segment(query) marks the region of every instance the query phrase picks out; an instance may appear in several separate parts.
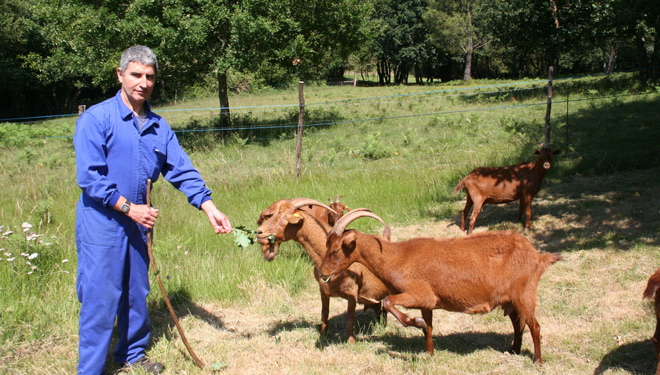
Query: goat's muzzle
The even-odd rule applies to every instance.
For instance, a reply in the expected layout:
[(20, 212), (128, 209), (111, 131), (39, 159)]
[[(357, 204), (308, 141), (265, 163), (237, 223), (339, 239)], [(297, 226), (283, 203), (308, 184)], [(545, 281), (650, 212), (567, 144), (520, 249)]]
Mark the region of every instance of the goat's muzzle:
[(330, 276), (324, 277), (324, 275), (319, 275), (320, 279), (325, 283), (329, 283), (332, 279), (333, 278), (333, 274), (328, 275)]

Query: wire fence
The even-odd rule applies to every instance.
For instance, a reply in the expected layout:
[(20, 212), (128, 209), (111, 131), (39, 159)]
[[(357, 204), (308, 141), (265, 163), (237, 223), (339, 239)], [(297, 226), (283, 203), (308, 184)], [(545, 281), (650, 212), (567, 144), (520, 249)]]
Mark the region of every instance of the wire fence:
[[(333, 101), (326, 101), (314, 103), (306, 103), (306, 107), (323, 106), (333, 105), (345, 103), (352, 103), (357, 105), (361, 102), (374, 101), (380, 101), (384, 99), (393, 98), (413, 97), (424, 95), (433, 95), (453, 93), (458, 96), (463, 95), (476, 95), (473, 93), (465, 93), (471, 91), (477, 91), (492, 88), (511, 87), (525, 85), (540, 85), (525, 90), (531, 90), (545, 87), (548, 81), (547, 79), (540, 79), (538, 80), (526, 80), (522, 81), (471, 87), (450, 88), (446, 89), (410, 93), (396, 94), (363, 98), (344, 99)], [(191, 108), (171, 109), (159, 109), (158, 112), (190, 112), (211, 111), (218, 112), (224, 109), (228, 109), (232, 111), (244, 111), (267, 110), (286, 108), (298, 108), (298, 103), (293, 104), (284, 104), (272, 105), (224, 107)], [(42, 121), (53, 119), (79, 116), (80, 113), (67, 114), (35, 116), (8, 118), (0, 119), (0, 123), (7, 122), (16, 122), (20, 123)], [(602, 76), (612, 76), (620, 73), (637, 72), (645, 69), (637, 69), (632, 71), (620, 72), (607, 74), (581, 75), (553, 79), (557, 83), (564, 81), (573, 81), (585, 78), (592, 78)], [(493, 92), (477, 93), (483, 95), (504, 93), (501, 91), (491, 91)], [(516, 90), (508, 90), (505, 92), (513, 92)]]
[[(458, 98), (468, 104), (464, 108), (388, 115), (372, 117), (336, 116), (324, 119), (310, 118), (303, 124), (303, 128), (313, 128), (348, 125), (368, 122), (389, 121), (424, 117), (443, 116), (492, 111), (515, 111), (524, 107), (547, 106), (547, 101), (530, 102), (501, 105), (512, 98), (542, 98), (546, 93), (549, 79), (540, 79), (478, 86), (445, 88), (445, 89), (377, 96), (306, 103), (304, 107), (310, 110), (317, 109), (323, 111), (351, 106), (391, 106), (409, 103), (418, 103), (422, 100), (431, 101), (439, 97), (446, 98)], [(284, 111), (297, 111), (300, 104), (277, 104), (273, 105), (262, 105), (229, 107), (233, 118), (245, 117), (240, 121), (236, 121), (236, 126), (228, 127), (213, 126), (211, 121), (208, 126), (198, 126), (193, 119), (187, 128), (176, 128), (175, 132), (180, 134), (193, 133), (218, 133), (221, 137), (229, 133), (251, 134), (252, 139), (260, 140), (272, 135), (263, 136), (264, 132), (285, 132), (299, 126), (290, 115), (291, 121), (282, 121), (281, 117), (274, 120), (255, 120), (254, 115), (261, 112), (272, 114)], [(570, 98), (570, 86), (577, 86), (580, 81), (586, 78), (603, 77), (616, 77), (618, 72), (607, 75), (583, 75), (554, 79), (555, 91), (562, 94), (562, 100), (554, 102), (565, 104), (568, 117), (569, 104), (590, 101), (615, 100), (633, 96), (654, 95), (658, 92), (627, 93), (611, 95), (590, 94), (586, 97)], [(186, 114), (203, 113), (204, 117), (219, 116), (224, 107), (207, 107), (203, 108), (155, 109), (159, 113), (181, 113)], [(0, 122), (14, 121), (20, 123), (42, 122), (58, 118), (79, 116), (79, 114), (62, 114), (64, 115), (26, 117), (0, 120)], [(71, 134), (30, 138), (39, 139), (72, 138)], [(489, 103), (488, 98), (494, 99)]]

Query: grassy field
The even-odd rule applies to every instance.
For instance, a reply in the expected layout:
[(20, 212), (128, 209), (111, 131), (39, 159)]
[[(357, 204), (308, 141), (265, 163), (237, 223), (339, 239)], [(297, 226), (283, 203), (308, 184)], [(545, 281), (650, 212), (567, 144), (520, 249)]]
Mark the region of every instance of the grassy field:
[[(424, 354), (422, 332), (401, 326), (392, 316), (386, 325), (377, 322), (369, 311), (358, 315), (357, 345), (346, 345), (345, 301), (332, 299), (330, 334), (319, 339), (320, 301), (309, 258), (298, 244), (284, 243), (275, 262), (265, 263), (256, 244), (240, 249), (231, 234), (214, 236), (204, 216), (186, 203), (185, 197), (163, 180), (155, 184), (152, 203), (161, 210), (153, 246), (166, 288), (193, 348), (208, 367), (201, 372), (189, 358), (155, 283), (149, 300), (154, 336), (148, 355), (167, 364), (166, 374), (343, 374), (347, 373), (536, 374), (653, 374), (656, 363), (650, 338), (655, 325), (651, 303), (640, 298), (648, 278), (660, 264), (660, 200), (657, 195), (660, 178), (660, 97), (656, 89), (640, 85), (631, 74), (555, 82), (551, 142), (562, 150), (533, 205), (532, 230), (522, 232), (543, 251), (562, 253), (564, 260), (551, 267), (541, 279), (537, 312), (542, 334), (543, 368), (533, 365), (530, 333), (523, 335), (523, 355), (505, 354), (512, 340), (511, 322), (499, 310), (479, 316), (434, 311), (435, 356)], [(458, 225), (465, 195), (452, 193), (459, 179), (477, 165), (504, 165), (534, 158), (533, 152), (543, 140), (546, 83), (529, 80), (506, 87), (504, 81), (479, 81), (441, 85), (393, 87), (305, 87), (306, 122), (300, 179), (295, 177), (295, 126), (297, 119), (297, 92), (289, 90), (231, 97), (234, 130), (218, 129), (214, 98), (156, 108), (179, 131), (179, 138), (214, 193), (214, 200), (234, 225), (256, 230), (259, 213), (277, 199), (302, 196), (325, 201), (340, 194), (349, 208), (369, 207), (391, 224), (396, 240), (420, 236), (462, 236)], [(76, 252), (74, 239), (75, 205), (80, 193), (75, 181), (74, 151), (71, 140), (76, 118), (29, 124), (0, 124), (0, 344), (0, 374), (74, 374), (77, 360), (77, 318), (79, 306), (75, 292)], [(516, 204), (485, 207), (475, 230), (520, 229)], [(378, 231), (375, 222), (354, 223), (359, 230)], [(120, 370), (109, 357), (109, 373)]]

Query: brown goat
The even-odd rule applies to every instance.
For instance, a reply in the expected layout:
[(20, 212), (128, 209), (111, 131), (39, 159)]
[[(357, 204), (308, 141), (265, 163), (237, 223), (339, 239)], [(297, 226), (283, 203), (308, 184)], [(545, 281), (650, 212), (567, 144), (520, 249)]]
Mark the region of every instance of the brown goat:
[[(417, 238), (401, 242), (391, 242), (382, 237), (345, 229), (349, 223), (360, 217), (369, 217), (384, 221), (369, 211), (344, 214), (328, 236), (326, 255), (319, 271), (323, 280), (330, 281), (341, 276), (347, 268), (356, 262), (363, 264), (387, 285), (391, 294), (383, 299), (383, 308), (397, 318), (403, 326), (413, 326), (422, 329), (425, 335), (427, 352), (433, 353), (432, 331), (433, 309), (443, 309), (454, 312), (485, 313), (500, 305), (513, 322), (514, 334), (512, 352), (520, 354), (523, 329), (528, 325), (533, 340), (535, 361), (541, 364), (540, 327), (535, 317), (537, 285), (543, 272), (560, 259), (559, 255), (546, 253), (542, 254), (523, 236), (512, 231), (488, 232), (465, 237), (441, 239), (437, 238)], [(409, 309), (421, 309), (422, 318), (411, 318), (397, 309), (396, 304)]]
[[(328, 217), (334, 222), (342, 213), (339, 209), (345, 206), (337, 201), (330, 204), (338, 211), (329, 216), (330, 208), (317, 201), (301, 198), (291, 200), (285, 199), (277, 201), (262, 212), (258, 221), (257, 240), (261, 245), (264, 259), (271, 261), (276, 257), (280, 242), (293, 240), (301, 244), (308, 254), (314, 264), (314, 276), (319, 283), (322, 305), (322, 314), (321, 335), (327, 331), (328, 322), (330, 297), (339, 297), (348, 300), (346, 319), (349, 343), (355, 343), (354, 328), (356, 303), (365, 304), (365, 310), (369, 308), (373, 309), (377, 316), (385, 321), (386, 317), (381, 307), (380, 301), (387, 295), (388, 291), (384, 284), (363, 266), (358, 264), (351, 267), (339, 278), (330, 283), (321, 282), (318, 273), (318, 269), (325, 254), (327, 235), (331, 228), (328, 224)], [(323, 209), (310, 211), (309, 205), (320, 207)]]
[(543, 146), (534, 153), (539, 155), (538, 160), (528, 163), (524, 162), (505, 167), (484, 167), (476, 168), (460, 181), (455, 190), (456, 194), (465, 187), (467, 194), (466, 203), (461, 218), (461, 229), (465, 231), (465, 220), (473, 204), (474, 208), (470, 218), (468, 234), (472, 233), (478, 216), (484, 204), (502, 204), (520, 200), (518, 221), (521, 221), (523, 211), (525, 208), (527, 217), (525, 227), (529, 229), (531, 217), (531, 203), (533, 198), (539, 191), (546, 171), (550, 169), (553, 155), (559, 154), (560, 150), (552, 151), (550, 147)]
[(653, 275), (651, 275), (648, 281), (647, 286), (643, 294), (644, 298), (654, 298), (654, 302), (656, 319), (656, 328), (652, 339), (656, 355), (656, 360), (658, 360), (658, 363), (656, 371), (656, 375), (660, 375), (660, 268), (658, 268)]
[(308, 212), (312, 216), (321, 221), (324, 226), (328, 230), (332, 228), (337, 220), (343, 215), (344, 211), (348, 212), (350, 209), (344, 204), (340, 202), (342, 196), (338, 195), (335, 202), (333, 202), (332, 198), (329, 199), (329, 203), (328, 207), (333, 210), (329, 210), (325, 207), (313, 204), (306, 206), (301, 207), (300, 209)]

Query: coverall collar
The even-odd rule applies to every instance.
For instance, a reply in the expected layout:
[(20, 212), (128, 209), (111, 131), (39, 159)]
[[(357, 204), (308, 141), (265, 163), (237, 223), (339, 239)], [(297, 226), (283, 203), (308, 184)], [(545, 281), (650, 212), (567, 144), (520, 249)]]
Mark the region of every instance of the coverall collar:
[[(114, 98), (117, 100), (120, 117), (125, 121), (133, 117), (133, 112), (123, 101), (121, 94), (121, 90), (119, 90)], [(149, 127), (154, 126), (158, 124), (158, 117), (152, 112), (148, 101), (145, 101), (144, 105), (145, 111), (147, 117), (147, 121), (143, 127), (142, 132), (146, 131)]]

